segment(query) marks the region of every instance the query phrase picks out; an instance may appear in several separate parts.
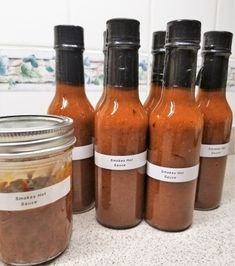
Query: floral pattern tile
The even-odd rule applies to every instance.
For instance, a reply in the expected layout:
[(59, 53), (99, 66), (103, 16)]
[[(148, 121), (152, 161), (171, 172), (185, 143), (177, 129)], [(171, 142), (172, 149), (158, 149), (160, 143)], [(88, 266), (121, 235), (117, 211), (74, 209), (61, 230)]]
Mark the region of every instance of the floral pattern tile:
[(227, 86), (227, 90), (232, 91), (234, 91), (235, 93), (235, 61), (232, 61), (232, 62), (229, 67), (228, 73)]
[[(17, 84), (37, 84), (54, 83), (55, 79), (55, 56), (53, 50), (49, 51), (38, 51), (17, 50), (1, 49), (0, 47), (0, 87), (2, 83), (3, 84), (8, 85), (9, 89), (17, 88)], [(85, 80), (86, 84), (98, 85), (102, 85), (104, 76), (103, 71), (103, 54), (99, 53), (85, 52), (84, 56), (84, 60)], [(147, 84), (148, 68), (148, 56), (140, 56), (139, 69), (139, 81), (141, 85)]]
[(43, 52), (43, 51), (38, 52), (36, 51), (21, 50), (5, 49), (0, 49), (0, 83), (10, 85), (7, 87), (12, 88), (18, 84), (53, 83), (55, 74), (55, 62), (54, 57), (52, 53), (47, 51)]
[[(50, 49), (10, 48), (7, 47), (3, 48), (0, 47), (0, 89), (13, 89), (22, 88), (22, 85), (31, 84), (30, 88), (33, 90), (36, 84), (54, 84), (55, 80), (55, 57), (54, 50)], [(99, 86), (103, 85), (103, 54), (98, 52), (86, 51), (84, 54), (84, 60), (85, 80), (86, 84), (96, 85)], [(149, 64), (149, 59), (152, 60), (146, 55), (140, 54), (139, 65), (139, 85), (147, 85), (149, 69), (151, 68), (151, 64)], [(227, 88), (230, 91), (235, 91), (235, 60), (231, 60), (229, 68)], [(200, 59), (198, 63), (200, 65)]]

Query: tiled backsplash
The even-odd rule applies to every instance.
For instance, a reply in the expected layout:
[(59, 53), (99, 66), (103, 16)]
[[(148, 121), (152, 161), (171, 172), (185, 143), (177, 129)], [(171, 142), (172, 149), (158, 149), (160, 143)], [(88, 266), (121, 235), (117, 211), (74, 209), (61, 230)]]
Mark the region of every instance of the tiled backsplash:
[[(53, 50), (49, 49), (41, 49), (23, 48), (25, 49), (0, 47), (0, 90), (15, 89), (27, 87), (29, 83), (32, 91), (39, 86), (31, 86), (34, 84), (53, 84), (55, 81), (55, 55)], [(100, 52), (85, 52), (84, 57), (85, 80), (86, 84), (102, 86), (103, 82), (103, 65), (104, 55)], [(151, 55), (140, 54), (139, 65), (139, 85), (148, 85), (148, 77), (151, 73)], [(235, 92), (235, 60), (231, 60), (230, 62), (228, 75), (227, 90), (230, 91)], [(199, 62), (198, 69), (200, 66), (200, 59)]]
[[(40, 83), (54, 83), (55, 67), (55, 62), (52, 52), (46, 51), (35, 50), (25, 49), (10, 49), (4, 48), (0, 50), (0, 84), (9, 84), (8, 88), (14, 88), (17, 84)], [(7, 86), (4, 87), (7, 88)]]
[[(25, 89), (29, 83), (32, 90), (39, 87), (31, 85), (38, 84), (54, 83), (55, 79), (55, 55), (53, 50), (37, 49), (23, 49), (15, 48), (0, 48), (0, 90), (23, 88), (22, 85), (25, 85)], [(103, 85), (103, 65), (104, 55), (100, 52), (87, 52), (84, 54), (85, 84), (99, 85)], [(140, 55), (139, 64), (139, 85), (147, 85), (148, 67), (148, 56), (144, 55)]]

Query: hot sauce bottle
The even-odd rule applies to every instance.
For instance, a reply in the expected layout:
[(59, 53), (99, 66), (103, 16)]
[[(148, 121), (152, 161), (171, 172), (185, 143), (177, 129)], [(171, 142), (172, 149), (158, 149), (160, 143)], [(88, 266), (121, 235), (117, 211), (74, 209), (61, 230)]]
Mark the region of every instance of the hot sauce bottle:
[(107, 48), (106, 41), (107, 35), (107, 31), (104, 31), (103, 34), (103, 46), (104, 62), (104, 69), (103, 67), (104, 74), (103, 87), (103, 91), (101, 96), (96, 105), (95, 110), (99, 110), (98, 109), (103, 102), (105, 98), (106, 92), (106, 85), (107, 81), (106, 83), (107, 75), (106, 73), (107, 69)]
[(56, 92), (47, 112), (50, 114), (62, 115), (70, 117), (74, 120), (74, 133), (76, 137), (76, 142), (72, 152), (73, 166), (72, 186), (73, 194), (73, 212), (82, 212), (91, 209), (94, 205), (95, 179), (94, 168), (93, 145), (92, 140), (94, 132), (94, 111), (86, 96), (84, 86), (84, 77), (83, 54), (84, 47), (83, 34), (83, 28), (79, 26), (59, 25), (54, 27), (55, 39), (56, 61)]
[(232, 112), (226, 99), (226, 88), (228, 65), (229, 57), (231, 53), (232, 33), (226, 32), (211, 31), (204, 34), (204, 39), (202, 51), (202, 67), (199, 73), (199, 90), (196, 101), (197, 101), (198, 107), (202, 112), (204, 117), (204, 127), (202, 143), (200, 154), (200, 163), (199, 178), (197, 187), (195, 207), (197, 209), (206, 210), (213, 209), (219, 206), (221, 199), (229, 144), (232, 122)]
[(192, 221), (199, 164), (199, 156), (203, 127), (203, 120), (202, 115), (195, 102), (194, 89), (195, 85), (197, 58), (197, 52), (199, 48), (201, 22), (194, 20), (178, 20), (167, 23), (166, 40), (166, 49), (162, 96), (160, 102), (150, 114), (149, 128), (150, 138), (147, 167), (147, 173), (146, 220), (150, 225), (159, 229), (169, 231), (180, 231), (186, 229), (191, 225)]
[(158, 103), (160, 99), (161, 95), (162, 87), (163, 71), (164, 67), (165, 49), (165, 38), (166, 32), (164, 31), (157, 31), (153, 33), (152, 55), (153, 55), (152, 69), (151, 80), (150, 91), (148, 96), (144, 104), (144, 107), (148, 114), (150, 114), (150, 113)]
[(146, 158), (146, 145), (147, 115), (139, 100), (138, 89), (138, 60), (139, 38), (139, 21), (130, 19), (112, 19), (107, 22), (107, 49), (108, 56), (107, 61), (108, 72), (105, 100), (96, 113), (95, 118), (95, 153), (96, 175), (96, 217), (99, 223), (111, 228), (127, 228), (135, 226), (142, 220), (143, 212), (145, 170)]

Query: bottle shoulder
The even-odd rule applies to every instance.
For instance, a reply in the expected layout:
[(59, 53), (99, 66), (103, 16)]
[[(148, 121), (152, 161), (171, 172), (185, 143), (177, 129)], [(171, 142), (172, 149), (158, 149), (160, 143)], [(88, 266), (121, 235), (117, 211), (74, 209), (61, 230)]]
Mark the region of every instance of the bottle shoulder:
[(171, 101), (167, 102), (163, 102), (158, 104), (150, 114), (150, 119), (152, 120), (156, 120), (177, 121), (181, 121), (179, 120), (186, 121), (190, 121), (194, 120), (197, 121), (203, 120), (203, 118), (201, 110), (199, 109), (194, 101), (179, 104), (174, 102), (175, 101)]
[(149, 92), (147, 96), (143, 105), (145, 109), (149, 112), (149, 111), (153, 110), (153, 109), (160, 100), (162, 91), (161, 85), (160, 87), (158, 84), (151, 84)]
[(223, 120), (227, 118), (232, 119), (232, 111), (228, 102), (227, 103), (227, 99), (225, 97), (223, 98), (197, 98), (197, 107), (199, 108), (203, 115), (204, 119), (217, 120)]
[(160, 96), (158, 97), (152, 97), (148, 96), (143, 105), (143, 106), (147, 113), (149, 113), (158, 105), (160, 100)]
[(96, 116), (96, 121), (103, 121), (108, 124), (111, 123), (120, 123), (129, 122), (134, 124), (143, 123), (147, 124), (148, 122), (148, 118), (147, 113), (139, 100), (138, 101), (136, 100), (137, 101), (123, 102), (115, 101), (103, 103), (103, 104), (98, 110), (96, 113), (95, 118)]
[(88, 100), (84, 99), (85, 100), (81, 99), (72, 98), (74, 99), (69, 99), (66, 97), (54, 97), (54, 98), (49, 106), (48, 111), (49, 114), (53, 114), (62, 115), (68, 116), (74, 119), (90, 119), (95, 116), (94, 115), (94, 109)]

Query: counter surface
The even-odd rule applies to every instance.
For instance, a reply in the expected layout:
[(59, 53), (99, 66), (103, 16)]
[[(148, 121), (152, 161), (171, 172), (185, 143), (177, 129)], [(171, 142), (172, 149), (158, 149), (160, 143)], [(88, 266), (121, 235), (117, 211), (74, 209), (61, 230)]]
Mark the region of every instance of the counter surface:
[(226, 173), (223, 196), (221, 207), (211, 211), (195, 211), (193, 225), (186, 231), (175, 233), (162, 232), (151, 227), (143, 221), (142, 223), (132, 229), (120, 230), (107, 229), (96, 222), (94, 209), (86, 213), (74, 215), (74, 226), (72, 238), (69, 248), (59, 257), (46, 265), (60, 266), (95, 265), (103, 265), (107, 266), (112, 265), (149, 265), (165, 265), (169, 266), (186, 265), (227, 265), (235, 265), (235, 177), (235, 155), (229, 156)]

